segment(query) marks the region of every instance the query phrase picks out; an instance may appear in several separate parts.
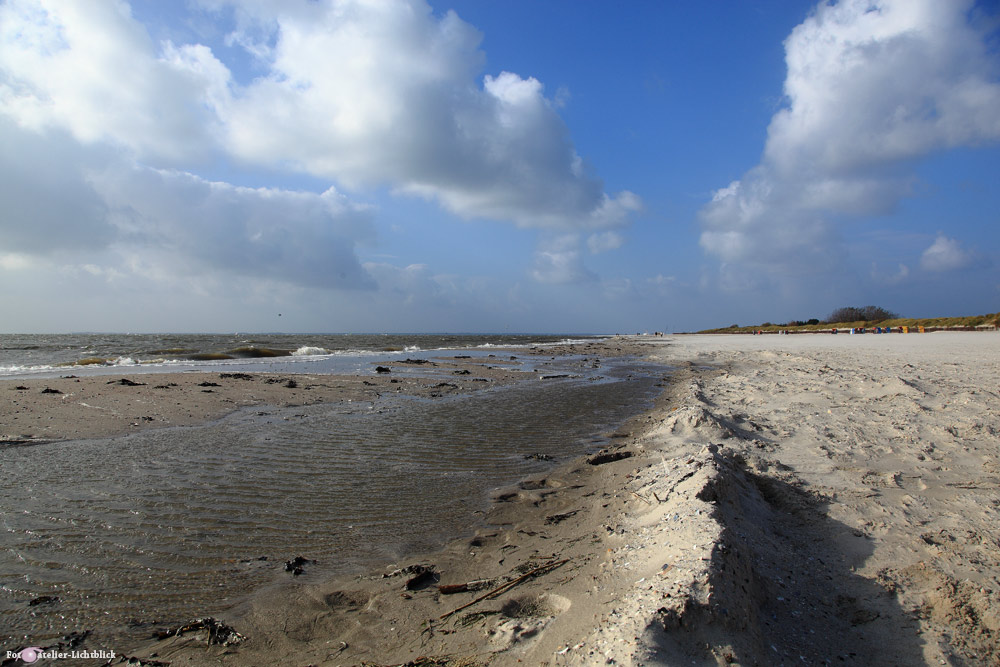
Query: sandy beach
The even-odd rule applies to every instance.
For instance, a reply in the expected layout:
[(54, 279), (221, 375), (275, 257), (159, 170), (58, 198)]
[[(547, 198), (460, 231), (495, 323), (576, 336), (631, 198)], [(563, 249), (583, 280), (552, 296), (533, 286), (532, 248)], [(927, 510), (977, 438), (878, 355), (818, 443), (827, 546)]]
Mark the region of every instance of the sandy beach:
[[(995, 385), (1000, 365), (1000, 336), (989, 333), (936, 333), (921, 335), (670, 336), (617, 339), (575, 350), (589, 355), (637, 353), (665, 366), (664, 390), (653, 408), (618, 429), (606, 450), (495, 492), (483, 529), (435, 553), (417, 555), (359, 576), (322, 581), (307, 578), (263, 592), (209, 621), (193, 622), (130, 654), (141, 665), (579, 665), (774, 664), (969, 665), (1000, 664), (1000, 395)], [(7, 443), (111, 433), (212, 419), (241, 405), (318, 402), (396, 389), (389, 375), (361, 380), (303, 377), (212, 380), (186, 374), (133, 378), (147, 385), (107, 384), (117, 377), (26, 382), (8, 381), (1, 388)], [(437, 381), (408, 379), (415, 391), (441, 391)], [(63, 393), (40, 395), (40, 383)]]

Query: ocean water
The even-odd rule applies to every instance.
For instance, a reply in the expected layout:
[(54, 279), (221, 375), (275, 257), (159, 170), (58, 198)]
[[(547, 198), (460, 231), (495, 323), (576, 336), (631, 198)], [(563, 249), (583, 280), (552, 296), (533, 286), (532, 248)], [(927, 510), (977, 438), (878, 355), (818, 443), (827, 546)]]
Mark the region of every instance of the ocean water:
[[(299, 555), (313, 560), (303, 577), (317, 579), (404, 560), (410, 554), (426, 552), (476, 528), (492, 490), (607, 444), (607, 435), (628, 417), (649, 406), (665, 371), (626, 359), (606, 359), (599, 370), (567, 356), (552, 362), (554, 371), (588, 367), (566, 378), (487, 388), (474, 394), (430, 399), (390, 396), (365, 404), (246, 409), (209, 425), (148, 431), (119, 438), (57, 442), (0, 449), (0, 648), (47, 644), (71, 632), (93, 631), (91, 647), (122, 650), (148, 638), (153, 630), (221, 612), (264, 586), (302, 581), (284, 571), (283, 563)], [(527, 457), (530, 453), (551, 456), (554, 463)], [(474, 337), (473, 344), (494, 344)]]
[(220, 366), (253, 368), (281, 361), (286, 365), (306, 362), (310, 368), (301, 367), (302, 372), (348, 372), (376, 358), (426, 351), (548, 345), (568, 340), (581, 340), (592, 336), (508, 334), (148, 334), (0, 334), (0, 378), (81, 373), (119, 372), (126, 366), (130, 371), (215, 370)]

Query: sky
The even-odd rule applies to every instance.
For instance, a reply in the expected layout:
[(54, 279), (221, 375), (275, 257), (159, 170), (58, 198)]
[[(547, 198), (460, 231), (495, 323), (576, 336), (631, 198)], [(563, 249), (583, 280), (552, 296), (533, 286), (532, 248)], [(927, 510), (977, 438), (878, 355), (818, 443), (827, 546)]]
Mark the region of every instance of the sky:
[(708, 3), (574, 0), (93, 0), (0, 0), (0, 332), (473, 332), (634, 333), (823, 318), (840, 306), (877, 305), (911, 318), (979, 314), (1000, 311), (1000, 9), (994, 0), (733, 0)]

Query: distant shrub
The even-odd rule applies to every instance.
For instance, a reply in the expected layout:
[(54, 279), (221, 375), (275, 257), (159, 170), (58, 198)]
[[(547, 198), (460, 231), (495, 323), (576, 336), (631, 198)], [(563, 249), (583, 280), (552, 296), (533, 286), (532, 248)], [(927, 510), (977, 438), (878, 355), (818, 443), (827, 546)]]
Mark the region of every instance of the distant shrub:
[(790, 320), (781, 326), (788, 327), (801, 327), (809, 325), (816, 325), (820, 324), (820, 320), (813, 318), (806, 321), (798, 320)]
[(739, 328), (739, 325), (734, 323), (735, 324), (731, 324), (728, 328), (732, 329), (736, 329)]
[(843, 307), (835, 310), (827, 317), (827, 322), (831, 323), (848, 322), (874, 322), (898, 318), (899, 315), (888, 310), (877, 306), (870, 305), (862, 307)]

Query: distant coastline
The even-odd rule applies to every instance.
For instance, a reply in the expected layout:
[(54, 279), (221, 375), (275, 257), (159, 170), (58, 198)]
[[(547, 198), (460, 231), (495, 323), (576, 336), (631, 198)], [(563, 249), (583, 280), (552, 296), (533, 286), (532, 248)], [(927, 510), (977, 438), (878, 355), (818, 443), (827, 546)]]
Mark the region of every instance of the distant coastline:
[(786, 332), (791, 333), (831, 333), (834, 329), (841, 331), (861, 328), (872, 329), (880, 327), (895, 329), (906, 327), (915, 332), (922, 326), (925, 332), (940, 331), (995, 331), (1000, 325), (1000, 313), (973, 316), (925, 318), (894, 318), (878, 321), (820, 322), (813, 324), (794, 323), (778, 324), (767, 322), (757, 325), (742, 326), (736, 325), (693, 332), (700, 334), (750, 334), (759, 332), (770, 333)]

